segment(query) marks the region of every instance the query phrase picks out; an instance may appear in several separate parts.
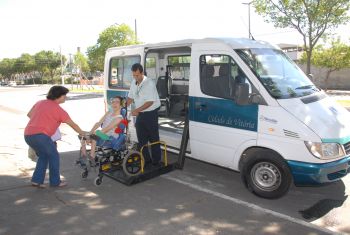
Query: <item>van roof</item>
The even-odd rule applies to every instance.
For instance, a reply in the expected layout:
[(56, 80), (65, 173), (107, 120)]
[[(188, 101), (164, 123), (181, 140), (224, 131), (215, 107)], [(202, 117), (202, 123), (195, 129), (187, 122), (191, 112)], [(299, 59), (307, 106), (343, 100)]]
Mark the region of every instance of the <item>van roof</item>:
[(128, 49), (141, 47), (148, 48), (181, 47), (185, 46), (189, 46), (189, 47), (193, 44), (200, 44), (221, 43), (230, 45), (233, 49), (254, 48), (274, 48), (279, 49), (279, 47), (277, 46), (264, 41), (258, 41), (245, 38), (205, 38), (203, 39), (188, 39), (180, 40), (165, 42), (153, 43), (133, 45), (125, 46), (110, 48), (106, 51), (111, 50), (119, 48), (117, 49)]

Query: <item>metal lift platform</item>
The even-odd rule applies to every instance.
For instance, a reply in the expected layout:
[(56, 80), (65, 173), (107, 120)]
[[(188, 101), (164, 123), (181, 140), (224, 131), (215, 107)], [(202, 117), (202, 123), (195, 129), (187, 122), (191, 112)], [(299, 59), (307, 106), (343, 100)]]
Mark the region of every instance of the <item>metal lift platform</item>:
[[(129, 176), (125, 174), (122, 170), (113, 170), (107, 171), (102, 173), (103, 175), (129, 186), (135, 184), (148, 180), (167, 173), (172, 171), (176, 169), (183, 169), (185, 161), (185, 156), (188, 142), (189, 138), (189, 126), (188, 117), (186, 119), (182, 136), (180, 148), (177, 161), (173, 163), (167, 163), (166, 148), (165, 146), (164, 153), (164, 162), (162, 162), (157, 166), (150, 165), (146, 165), (146, 166), (140, 174), (136, 176)], [(142, 152), (142, 149), (139, 151)]]

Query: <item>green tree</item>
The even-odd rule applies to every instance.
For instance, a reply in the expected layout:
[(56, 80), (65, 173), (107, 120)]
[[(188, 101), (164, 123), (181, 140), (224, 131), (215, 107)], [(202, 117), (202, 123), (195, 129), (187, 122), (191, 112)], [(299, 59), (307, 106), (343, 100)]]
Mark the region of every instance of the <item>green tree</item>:
[(61, 65), (61, 57), (59, 53), (58, 52), (48, 51), (47, 52), (48, 66), (48, 71), (50, 78), (51, 76), (52, 83), (54, 83), (54, 75), (58, 72)]
[(15, 59), (6, 58), (1, 61), (0, 62), (0, 73), (2, 78), (10, 79), (12, 75), (14, 72), (14, 67)]
[[(31, 74), (35, 68), (35, 62), (34, 57), (29, 54), (25, 53), (15, 60), (14, 67), (15, 72), (18, 73), (26, 74), (27, 77), (30, 72)], [(34, 81), (33, 82), (34, 84)]]
[(43, 84), (43, 77), (45, 73), (47, 70), (47, 61), (46, 52), (44, 51), (40, 51), (34, 55), (35, 65), (35, 69), (39, 75), (42, 82)]
[(30, 54), (25, 53), (20, 56), (22, 57), (17, 58), (14, 64), (14, 69), (15, 67), (16, 72), (21, 73), (27, 73), (32, 71), (34, 67), (35, 63), (34, 59), (33, 58)]
[(83, 73), (89, 72), (90, 70), (88, 62), (88, 59), (80, 52), (76, 52), (78, 53), (74, 55), (74, 63), (77, 68), (79, 68), (80, 72)]
[(35, 61), (35, 66), (36, 70), (40, 73), (41, 78), (41, 80), (46, 72), (50, 77), (52, 81), (53, 84), (54, 82), (54, 76), (60, 67), (61, 63), (61, 57), (59, 53), (58, 52), (48, 51), (40, 51), (34, 55)]
[(253, 4), (257, 13), (263, 16), (266, 22), (273, 22), (275, 27), (283, 28), (288, 27), (295, 29), (302, 35), (307, 58), (307, 74), (310, 74), (310, 69), (312, 53), (313, 50), (321, 36), (331, 31), (338, 26), (349, 21), (350, 17), (346, 14), (350, 8), (350, 0), (253, 0)]
[(133, 30), (129, 26), (125, 24), (118, 25), (120, 26), (115, 25), (111, 26), (106, 29), (100, 34), (96, 44), (92, 46), (87, 49), (87, 53), (89, 60), (90, 69), (93, 71), (103, 71), (105, 54), (107, 49), (113, 47), (129, 45), (136, 44), (138, 43), (135, 38), (135, 34)]
[[(350, 68), (350, 46), (347, 45), (341, 42), (339, 38), (331, 41), (331, 47), (326, 48), (324, 45), (320, 45), (316, 46), (311, 58), (311, 64), (315, 65), (315, 66), (327, 69), (325, 81), (325, 89), (329, 88), (328, 87), (330, 74), (335, 71), (338, 71), (345, 68)], [(302, 64), (306, 62), (306, 54), (304, 53), (301, 60)]]

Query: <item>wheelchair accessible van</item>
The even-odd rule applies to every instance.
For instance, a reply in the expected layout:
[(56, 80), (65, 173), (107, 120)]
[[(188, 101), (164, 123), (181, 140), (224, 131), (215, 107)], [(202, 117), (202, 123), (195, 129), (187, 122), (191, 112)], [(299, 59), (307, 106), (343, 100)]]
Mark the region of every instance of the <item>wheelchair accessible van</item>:
[[(181, 147), (177, 161), (173, 163), (168, 163), (167, 146), (164, 141), (160, 141), (143, 145), (139, 151), (137, 151), (137, 144), (130, 141), (130, 137), (127, 131), (127, 126), (123, 134), (124, 138), (124, 142), (117, 148), (109, 148), (98, 146), (96, 146), (95, 156), (94, 160), (87, 157), (85, 163), (82, 159), (82, 147), (80, 150), (79, 159), (75, 162), (82, 168), (81, 178), (85, 180), (93, 169), (98, 176), (94, 179), (94, 183), (97, 187), (102, 184), (104, 175), (126, 185), (130, 185), (144, 181), (169, 172), (175, 169), (182, 169), (184, 165), (185, 151), (187, 147), (188, 139), (188, 122), (187, 120), (181, 142)], [(161, 145), (162, 153), (162, 161), (157, 165), (149, 164), (145, 165), (145, 160), (142, 153), (143, 153), (143, 149), (157, 144)], [(94, 135), (87, 135), (85, 136), (78, 136), (81, 141), (84, 140), (94, 139), (99, 138)], [(91, 157), (90, 150), (86, 149), (86, 155)]]

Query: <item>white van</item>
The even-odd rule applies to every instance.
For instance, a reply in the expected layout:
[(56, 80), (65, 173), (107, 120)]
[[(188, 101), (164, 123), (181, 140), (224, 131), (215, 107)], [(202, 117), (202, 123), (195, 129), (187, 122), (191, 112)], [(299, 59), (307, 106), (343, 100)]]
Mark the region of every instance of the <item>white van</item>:
[[(297, 185), (310, 185), (330, 182), (338, 180), (350, 172), (350, 113), (335, 102), (313, 84), (305, 74), (278, 48), (265, 42), (245, 39), (221, 38), (209, 38), (198, 40), (185, 40), (163, 43), (127, 46), (107, 49), (105, 60), (105, 96), (106, 100), (116, 95), (126, 96), (132, 81), (131, 65), (137, 62), (143, 64), (147, 75), (155, 81), (162, 103), (159, 113), (160, 136), (175, 152), (179, 150), (185, 119), (189, 118), (189, 137), (188, 156), (200, 160), (241, 172), (242, 178), (248, 189), (260, 196), (267, 198), (276, 198), (285, 194), (293, 181)], [(132, 123), (129, 128), (133, 139), (137, 141), (134, 126)]]

